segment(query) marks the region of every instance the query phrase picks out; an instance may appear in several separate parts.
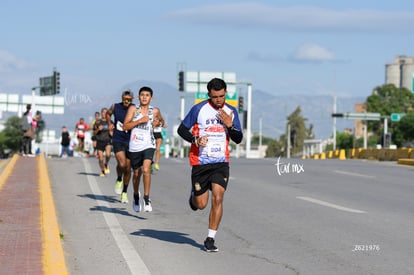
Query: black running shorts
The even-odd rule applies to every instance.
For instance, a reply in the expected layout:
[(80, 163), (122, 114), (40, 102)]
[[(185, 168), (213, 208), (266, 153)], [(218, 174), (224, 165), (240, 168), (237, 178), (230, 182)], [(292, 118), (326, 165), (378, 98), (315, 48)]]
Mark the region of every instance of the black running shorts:
[(124, 151), (125, 153), (129, 151), (128, 150), (129, 144), (127, 144), (120, 142), (114, 141), (112, 142), (114, 153), (116, 154), (117, 152)]
[(200, 195), (204, 193), (209, 190), (212, 190), (212, 182), (221, 185), (225, 190), (227, 187), (229, 176), (229, 165), (226, 161), (222, 163), (209, 164), (193, 166), (191, 174), (192, 188), (194, 192), (195, 196)]
[(96, 149), (100, 151), (105, 151), (107, 146), (111, 146), (111, 141), (109, 140), (105, 141), (101, 141), (97, 140)]
[(155, 150), (154, 148), (150, 148), (139, 152), (128, 152), (128, 154), (127, 155), (131, 162), (131, 166), (135, 171), (135, 169), (139, 169), (143, 164), (143, 161), (147, 159), (151, 160), (152, 161), (154, 154)]
[(162, 139), (162, 136), (161, 132), (154, 132), (153, 134), (155, 139)]

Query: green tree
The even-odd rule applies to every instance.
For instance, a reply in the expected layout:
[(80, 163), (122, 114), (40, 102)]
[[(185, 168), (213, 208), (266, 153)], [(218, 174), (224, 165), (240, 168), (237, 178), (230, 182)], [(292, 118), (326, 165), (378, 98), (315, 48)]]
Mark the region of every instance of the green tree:
[(353, 134), (347, 133), (349, 132), (338, 132), (336, 138), (337, 136), (337, 149), (352, 149), (353, 147)]
[(307, 119), (302, 116), (300, 106), (298, 106), (287, 118), (288, 123), (290, 126), (291, 149), (291, 154), (294, 155), (303, 151), (304, 140), (313, 136), (312, 130), (313, 126), (311, 125), (310, 129), (307, 129), (305, 123)]
[(408, 114), (401, 118), (399, 122), (393, 123), (394, 127), (393, 128), (393, 133), (392, 138), (394, 143), (398, 146), (408, 146), (406, 145), (410, 143), (412, 144), (414, 140), (414, 112), (409, 112)]
[[(336, 149), (349, 149), (354, 148), (354, 138), (353, 134), (346, 132), (336, 132)], [(325, 150), (328, 151), (332, 151), (333, 149), (333, 144), (330, 144), (326, 146)]]
[[(408, 113), (414, 109), (414, 94), (406, 88), (398, 88), (392, 84), (387, 84), (385, 85), (376, 87), (373, 93), (367, 98), (366, 103), (367, 112), (372, 112), (379, 113), (383, 116), (389, 116), (393, 113)], [(392, 134), (392, 139), (394, 143), (398, 145), (405, 141), (404, 135), (398, 125), (401, 122), (389, 122), (389, 130)], [(378, 141), (382, 139), (384, 126), (382, 121), (368, 121), (368, 130), (373, 132)]]
[(282, 156), (284, 153), (284, 148), (283, 143), (279, 142), (281, 141), (275, 140), (274, 139), (269, 142), (266, 152), (266, 157), (272, 158)]
[(6, 153), (4, 152), (10, 149), (11, 153), (16, 153), (20, 151), (22, 142), (22, 133), (20, 129), (20, 118), (16, 116), (12, 116), (6, 121), (4, 130), (0, 132), (0, 146), (1, 154), (2, 154)]
[[(306, 128), (305, 123), (307, 119), (302, 116), (300, 105), (287, 117), (287, 122), (290, 126), (291, 150), (291, 155), (296, 155), (302, 153), (305, 139), (310, 139), (314, 138), (313, 125), (311, 124), (309, 128)], [(268, 147), (266, 153), (266, 157), (270, 157), (287, 156), (287, 133), (280, 135), (279, 140), (269, 139), (269, 142), (265, 144), (269, 146)]]

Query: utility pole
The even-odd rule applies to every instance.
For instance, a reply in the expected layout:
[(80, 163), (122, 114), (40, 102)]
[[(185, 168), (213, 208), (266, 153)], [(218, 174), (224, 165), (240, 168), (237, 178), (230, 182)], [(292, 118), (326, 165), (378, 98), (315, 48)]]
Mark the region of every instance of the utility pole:
[(289, 159), (290, 157), (291, 142), (290, 144), (291, 137), (291, 127), (289, 122), (287, 125), (287, 134), (286, 147), (287, 151), (286, 149), (287, 155), (285, 156)]
[(247, 107), (246, 134), (246, 158), (250, 158), (251, 156), (251, 123), (252, 103), (252, 83), (248, 82), (239, 82), (236, 84), (243, 84), (247, 85)]

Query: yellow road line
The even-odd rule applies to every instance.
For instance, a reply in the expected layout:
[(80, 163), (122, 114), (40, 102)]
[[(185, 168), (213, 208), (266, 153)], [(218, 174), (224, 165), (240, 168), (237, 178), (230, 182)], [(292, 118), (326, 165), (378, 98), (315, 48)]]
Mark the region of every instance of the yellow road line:
[(14, 154), (12, 158), (11, 159), (8, 164), (3, 171), (0, 176), (0, 190), (1, 190), (3, 186), (6, 182), (19, 156), (18, 154)]
[(46, 159), (41, 155), (37, 157), (38, 161), (39, 181), (39, 185), (41, 201), (41, 221), (43, 244), (43, 267), (45, 275), (68, 274), (61, 242), (60, 235), (54, 203), (50, 185), (50, 180), (48, 174)]

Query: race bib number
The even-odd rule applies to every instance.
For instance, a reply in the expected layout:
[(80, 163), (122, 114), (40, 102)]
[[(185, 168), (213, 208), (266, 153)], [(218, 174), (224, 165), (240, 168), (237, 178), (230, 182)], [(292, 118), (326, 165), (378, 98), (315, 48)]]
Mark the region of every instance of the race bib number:
[(225, 147), (223, 142), (219, 143), (215, 143), (209, 142), (206, 147), (207, 151), (207, 155), (211, 157), (217, 157), (225, 154)]

